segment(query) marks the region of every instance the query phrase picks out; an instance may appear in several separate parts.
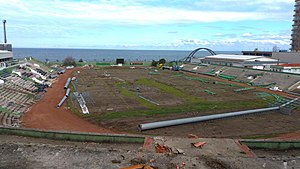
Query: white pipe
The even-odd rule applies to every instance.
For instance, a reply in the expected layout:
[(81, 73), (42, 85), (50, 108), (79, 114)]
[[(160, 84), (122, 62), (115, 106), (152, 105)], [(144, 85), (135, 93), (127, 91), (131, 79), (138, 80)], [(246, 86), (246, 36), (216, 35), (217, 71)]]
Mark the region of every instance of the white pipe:
[(57, 106), (58, 109), (61, 105), (62, 107), (62, 105), (65, 101), (67, 98), (67, 96), (64, 96)]
[(140, 95), (137, 97), (139, 97), (149, 102), (158, 106), (160, 105), (160, 104), (146, 98)]
[(284, 107), (298, 100), (298, 98), (296, 98), (292, 100), (280, 106), (280, 107)]
[(69, 85), (70, 81), (71, 83), (71, 78), (68, 78), (64, 87), (64, 89), (67, 89)]
[(206, 121), (210, 120), (226, 118), (231, 117), (239, 116), (243, 115), (247, 115), (256, 113), (260, 113), (268, 111), (280, 110), (280, 108), (288, 105), (298, 100), (298, 98), (296, 98), (280, 106), (275, 107), (258, 109), (242, 111), (227, 113), (211, 115), (197, 117), (180, 119), (163, 121), (150, 123), (142, 124), (141, 124), (138, 126), (141, 131), (146, 130), (165, 127), (178, 125), (192, 123)]
[(68, 88), (65, 95), (67, 97), (69, 97), (70, 92), (70, 88)]
[(148, 130), (152, 129), (165, 127), (178, 125), (192, 123), (206, 121), (210, 120), (219, 119), (225, 118), (238, 116), (251, 114), (269, 111), (278, 110), (281, 108), (279, 107), (270, 107), (272, 108), (267, 108), (250, 110), (234, 112), (221, 114), (210, 115), (197, 117), (180, 119), (163, 121), (150, 123), (142, 124), (139, 125), (139, 129), (142, 131), (144, 130)]

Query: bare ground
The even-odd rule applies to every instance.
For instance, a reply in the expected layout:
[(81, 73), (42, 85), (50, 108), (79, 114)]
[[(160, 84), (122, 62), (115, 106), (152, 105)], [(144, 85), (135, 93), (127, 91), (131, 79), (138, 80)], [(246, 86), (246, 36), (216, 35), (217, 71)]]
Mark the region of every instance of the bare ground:
[(70, 77), (73, 70), (67, 70), (64, 74), (60, 75), (59, 78), (55, 84), (53, 84), (52, 88), (49, 88), (41, 100), (37, 103), (32, 106), (31, 109), (22, 116), (22, 126), (26, 128), (46, 129), (51, 130), (77, 131), (86, 132), (111, 133), (117, 133), (110, 130), (90, 123), (72, 113), (71, 111), (65, 108), (66, 102), (59, 108), (56, 107), (65, 94), (65, 90), (63, 89), (67, 79)]
[[(217, 101), (226, 100), (234, 101), (239, 100), (250, 100), (255, 98), (252, 91), (246, 91), (240, 94), (236, 94), (232, 90), (240, 87), (216, 86), (212, 85), (212, 81), (218, 81), (226, 83), (230, 83), (245, 87), (245, 84), (229, 81), (201, 75), (196, 75), (202, 78), (208, 78), (212, 80), (208, 83), (201, 83), (194, 81), (184, 81), (178, 76), (170, 76), (170, 71), (164, 71), (159, 75), (148, 75), (149, 70), (142, 68), (138, 70), (133, 70), (126, 68), (115, 69), (114, 68), (102, 69), (92, 69), (82, 70), (78, 80), (78, 87), (81, 92), (86, 92), (90, 93), (88, 102), (88, 106), (92, 113), (106, 113), (120, 111), (141, 110), (145, 108), (135, 100), (129, 99), (123, 96), (115, 87), (115, 83), (125, 81), (133, 84), (132, 89), (141, 88), (143, 96), (168, 106), (183, 104), (181, 98), (171, 96), (169, 97), (153, 88), (141, 85), (137, 85), (133, 82), (140, 78), (147, 78), (159, 80), (173, 86), (177, 85), (180, 90), (185, 90), (190, 94), (204, 99)], [(210, 114), (225, 113), (222, 110), (202, 112), (189, 112), (180, 114), (148, 116), (111, 120), (103, 120), (94, 124), (88, 122), (75, 115), (69, 110), (65, 109), (65, 105), (58, 109), (56, 106), (64, 94), (63, 87), (67, 78), (70, 77), (72, 72), (69, 69), (65, 74), (60, 76), (57, 83), (53, 85), (39, 102), (32, 107), (30, 111), (23, 116), (22, 123), (23, 127), (32, 128), (58, 130), (109, 133), (125, 132), (140, 133), (137, 126), (142, 123), (164, 120), (198, 116)], [(173, 136), (180, 136), (184, 137), (188, 134), (195, 134), (204, 137), (238, 138), (264, 136), (264, 137), (279, 136), (279, 139), (296, 139), (300, 138), (300, 111), (295, 111), (290, 115), (284, 115), (277, 112), (218, 120), (171, 127), (142, 132), (142, 134)], [(275, 92), (260, 88), (256, 88), (257, 91), (273, 93), (284, 96), (291, 96), (280, 92)], [(217, 97), (203, 92), (203, 89), (209, 89), (218, 93)], [(283, 133), (291, 133), (293, 134), (285, 135)], [(104, 76), (104, 72), (110, 76)], [(191, 76), (196, 76), (188, 73)]]
[(172, 155), (157, 153), (151, 150), (144, 150), (140, 144), (109, 144), (80, 142), (60, 141), (23, 137), (1, 135), (0, 140), (0, 168), (6, 169), (8, 168), (31, 169), (39, 168), (44, 169), (52, 168), (63, 169), (79, 169), (83, 168), (98, 169), (114, 169), (131, 166), (139, 163), (146, 164), (155, 168), (162, 169), (186, 168), (201, 169), (260, 169), (262, 168), (283, 169), (283, 161), (287, 161), (287, 167), (298, 169), (300, 162), (300, 153), (298, 150), (284, 151), (269, 151), (259, 150), (253, 152), (257, 155), (253, 158), (247, 157), (232, 140), (226, 139), (199, 139), (207, 144), (202, 148), (191, 147), (190, 143), (199, 140), (197, 139), (175, 138), (156, 138), (159, 139), (164, 139), (169, 146), (174, 146), (183, 150), (185, 154)]

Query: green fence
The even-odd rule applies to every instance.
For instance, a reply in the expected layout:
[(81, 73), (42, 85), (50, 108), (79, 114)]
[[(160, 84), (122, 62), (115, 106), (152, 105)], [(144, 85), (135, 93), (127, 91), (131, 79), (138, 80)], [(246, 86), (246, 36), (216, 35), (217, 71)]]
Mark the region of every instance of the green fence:
[(203, 73), (209, 75), (214, 76), (215, 75), (215, 71), (213, 70)]
[(206, 79), (198, 77), (197, 77), (184, 76), (182, 77), (188, 80), (192, 80), (201, 82), (206, 83), (210, 82), (209, 81), (209, 79)]
[(254, 149), (276, 149), (280, 150), (295, 149), (300, 149), (300, 141), (281, 141), (263, 140), (240, 140), (241, 143), (247, 145), (249, 148)]
[(236, 89), (233, 91), (237, 92), (246, 91), (256, 89), (251, 87), (249, 88), (242, 88)]
[(58, 140), (80, 141), (81, 142), (92, 142), (113, 143), (143, 143), (145, 138), (141, 136), (130, 136), (126, 135), (108, 134), (87, 133), (79, 132), (70, 132), (48, 131), (42, 130), (28, 129), (16, 128), (0, 127), (0, 134), (5, 135), (11, 135), (24, 136), (31, 137), (44, 138)]
[(149, 75), (160, 75), (160, 72), (148, 72)]
[(110, 66), (112, 64), (110, 63), (102, 62), (98, 62), (97, 61), (96, 66)]
[(212, 95), (216, 95), (216, 93), (208, 90), (204, 90), (204, 92), (205, 92)]
[(226, 83), (218, 81), (214, 81), (213, 84), (218, 84), (226, 86), (238, 87), (238, 85), (229, 83)]
[(231, 80), (237, 79), (236, 78), (236, 76), (232, 76), (223, 74), (219, 74), (218, 77), (222, 79)]

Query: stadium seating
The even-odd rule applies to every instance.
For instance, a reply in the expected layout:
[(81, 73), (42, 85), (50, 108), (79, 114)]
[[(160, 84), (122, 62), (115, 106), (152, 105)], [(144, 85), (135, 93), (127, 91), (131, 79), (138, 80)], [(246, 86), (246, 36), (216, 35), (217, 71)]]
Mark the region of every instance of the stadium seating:
[[(286, 90), (291, 86), (300, 81), (300, 76), (295, 74), (289, 74), (277, 72), (266, 71), (251, 69), (234, 67), (230, 67), (215, 65), (200, 66), (194, 65), (186, 65), (183, 70), (192, 71), (193, 71), (201, 73), (212, 73), (212, 71), (218, 72), (226, 76), (231, 76), (235, 77), (234, 81), (235, 80), (242, 82), (254, 84), (252, 85), (257, 86), (262, 86), (269, 87), (269, 85), (275, 85), (281, 89)], [(252, 76), (252, 78), (248, 77)], [(232, 80), (234, 79), (230, 79), (228, 80)]]

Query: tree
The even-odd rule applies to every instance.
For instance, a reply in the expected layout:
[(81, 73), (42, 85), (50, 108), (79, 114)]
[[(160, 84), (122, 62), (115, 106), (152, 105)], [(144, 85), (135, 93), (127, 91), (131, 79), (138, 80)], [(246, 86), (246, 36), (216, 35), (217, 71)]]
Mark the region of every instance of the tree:
[(63, 62), (63, 65), (66, 66), (76, 66), (76, 63), (74, 58), (72, 57), (66, 57)]
[(160, 64), (165, 64), (166, 62), (167, 61), (163, 58), (162, 58), (157, 62)]
[(152, 61), (151, 66), (152, 66), (156, 67), (158, 63), (157, 61), (153, 60)]
[(80, 58), (78, 62), (83, 62), (83, 61), (82, 57), (81, 60)]
[(276, 44), (275, 46), (274, 44), (273, 48), (273, 52), (279, 52), (279, 49)]

